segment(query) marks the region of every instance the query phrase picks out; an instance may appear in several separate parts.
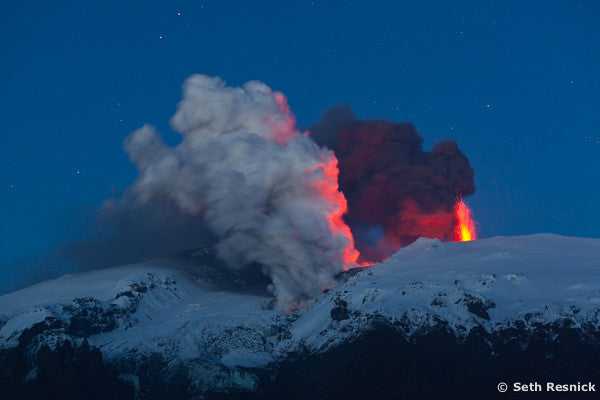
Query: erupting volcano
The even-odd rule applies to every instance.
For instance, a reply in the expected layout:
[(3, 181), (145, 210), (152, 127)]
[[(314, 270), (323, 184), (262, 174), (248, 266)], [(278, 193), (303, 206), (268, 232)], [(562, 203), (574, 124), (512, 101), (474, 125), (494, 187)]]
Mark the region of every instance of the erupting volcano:
[[(211, 235), (212, 245), (231, 269), (254, 263), (272, 280), (271, 290), (277, 298), (277, 308), (291, 309), (336, 283), (336, 274), (341, 270), (377, 263), (420, 237), (437, 238), (441, 240), (469, 240), (475, 237), (469, 211), (461, 201), (455, 208), (456, 193), (468, 196), (474, 193), (473, 169), (454, 141), (438, 142), (430, 152), (422, 148), (423, 139), (412, 124), (378, 120), (358, 120), (349, 107), (339, 106), (326, 111), (322, 119), (306, 132), (299, 131), (284, 95), (255, 80), (240, 87), (229, 87), (219, 78), (195, 75), (185, 81), (182, 100), (170, 123), (183, 137), (176, 147), (167, 147), (154, 127), (145, 125), (131, 134), (125, 141), (125, 149), (140, 172), (138, 177), (120, 198), (108, 200), (100, 210), (105, 219), (119, 221), (129, 218), (132, 209), (157, 221), (142, 220), (139, 226), (160, 225), (174, 221), (199, 221)], [(160, 232), (188, 231), (183, 227), (167, 225)]]

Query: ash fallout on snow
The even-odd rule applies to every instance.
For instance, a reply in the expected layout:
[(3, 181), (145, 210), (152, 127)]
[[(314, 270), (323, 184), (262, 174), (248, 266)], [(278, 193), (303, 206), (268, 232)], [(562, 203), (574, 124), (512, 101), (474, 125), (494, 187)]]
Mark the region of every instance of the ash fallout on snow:
[[(145, 219), (168, 222), (164, 227), (178, 231), (173, 221), (188, 220), (201, 225), (196, 232), (208, 232), (220, 256), (231, 269), (255, 262), (272, 281), (271, 289), (280, 309), (295, 308), (324, 289), (336, 284), (335, 276), (339, 271), (379, 261), (421, 236), (451, 240), (459, 224), (455, 211), (457, 195), (468, 196), (474, 192), (473, 171), (467, 159), (453, 142), (438, 143), (430, 153), (422, 149), (422, 139), (411, 124), (385, 121), (359, 121), (348, 107), (336, 107), (325, 112), (322, 119), (307, 132), (298, 131), (284, 95), (257, 81), (248, 82), (241, 87), (229, 87), (222, 79), (193, 74), (183, 85), (183, 97), (170, 124), (183, 138), (175, 148), (165, 145), (157, 129), (147, 123), (125, 139), (125, 150), (138, 170), (138, 176), (119, 198), (107, 200), (99, 212), (105, 219), (114, 220), (116, 226), (135, 210), (150, 210), (143, 213)], [(183, 232), (193, 232), (185, 221)]]

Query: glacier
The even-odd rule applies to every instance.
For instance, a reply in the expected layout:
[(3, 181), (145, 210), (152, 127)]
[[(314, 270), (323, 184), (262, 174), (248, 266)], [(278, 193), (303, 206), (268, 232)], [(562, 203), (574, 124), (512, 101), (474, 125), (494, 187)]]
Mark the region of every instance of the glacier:
[[(496, 237), (468, 242), (447, 242), (422, 238), (375, 266), (343, 272), (338, 275), (339, 284), (307, 302), (306, 307), (287, 313), (274, 309), (273, 298), (266, 289), (267, 281), (230, 273), (207, 249), (190, 252), (185, 255), (95, 271), (65, 275), (0, 297), (0, 361), (18, 351), (25, 381), (31, 382), (36, 380), (36, 354), (42, 346), (53, 349), (68, 341), (76, 347), (85, 343), (101, 352), (102, 362), (114, 369), (121, 380), (131, 383), (136, 398), (153, 398), (144, 387), (149, 378), (141, 376), (151, 362), (160, 364), (161, 375), (167, 382), (184, 374), (188, 396), (211, 393), (233, 399), (233, 393), (259, 393), (264, 382), (274, 379), (281, 365), (292, 365), (294, 360), (320, 356), (356, 342), (383, 327), (408, 343), (442, 330), (460, 344), (471, 340), (475, 331), (487, 345), (488, 356), (493, 356), (510, 337), (518, 337), (522, 350), (531, 345), (528, 332), (546, 332), (549, 343), (560, 335), (550, 327), (576, 331), (579, 339), (597, 347), (600, 322), (600, 239), (578, 238), (547, 234), (513, 237)], [(551, 351), (545, 351), (544, 358), (554, 357)], [(494, 341), (501, 333), (504, 340)]]

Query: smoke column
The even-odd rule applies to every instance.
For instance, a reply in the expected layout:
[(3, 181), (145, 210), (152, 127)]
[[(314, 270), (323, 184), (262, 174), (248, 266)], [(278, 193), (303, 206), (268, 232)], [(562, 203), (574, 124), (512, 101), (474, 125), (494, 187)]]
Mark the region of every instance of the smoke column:
[(297, 130), (285, 96), (254, 80), (240, 87), (229, 87), (219, 78), (193, 75), (183, 85), (183, 98), (171, 120), (171, 127), (181, 134), (181, 142), (175, 147), (167, 146), (154, 126), (146, 124), (130, 134), (124, 142), (125, 151), (138, 170), (138, 177), (120, 196), (106, 200), (97, 215), (102, 226), (113, 226), (114, 233), (97, 241), (82, 241), (68, 248), (70, 253), (90, 259), (101, 258), (103, 254), (137, 254), (164, 249), (182, 250), (207, 241), (215, 245), (219, 256), (231, 268), (239, 268), (252, 264), (270, 277), (278, 309), (294, 309), (323, 290), (336, 284), (335, 275), (343, 270), (380, 261), (422, 236), (447, 240), (470, 240), (475, 231), (468, 209), (460, 199), (474, 193), (473, 168), (454, 142), (440, 142), (427, 152), (422, 147), (423, 140), (411, 124), (378, 120), (358, 121), (349, 107), (339, 106), (326, 111), (321, 120), (310, 128), (310, 133)]
[(195, 74), (184, 83), (183, 99), (171, 121), (172, 127), (182, 135), (181, 143), (174, 148), (167, 146), (153, 126), (145, 125), (132, 133), (125, 141), (124, 148), (140, 173), (137, 178), (118, 200), (104, 204), (114, 215), (138, 208), (147, 209), (149, 204), (169, 205), (192, 217), (201, 217), (216, 239), (218, 254), (232, 269), (251, 262), (259, 262), (273, 282), (271, 288), (277, 299), (277, 306), (282, 309), (298, 307), (299, 303), (334, 285), (334, 275), (341, 270), (357, 266), (358, 253), (354, 248), (352, 233), (341, 217), (347, 210), (346, 198), (338, 189), (338, 174), (337, 159), (332, 151), (318, 146), (307, 134), (298, 131), (284, 95), (259, 82), (249, 82), (241, 87), (229, 87), (220, 79)]
[(311, 134), (318, 143), (334, 150), (339, 162), (339, 185), (348, 200), (349, 211), (344, 218), (350, 227), (361, 255), (360, 261), (368, 263), (378, 262), (388, 257), (402, 247), (411, 243), (419, 237), (438, 238), (442, 240), (452, 240), (455, 236), (455, 229), (460, 223), (454, 210), (457, 196), (469, 196), (475, 192), (474, 172), (466, 158), (453, 141), (438, 142), (431, 151), (425, 151), (422, 146), (423, 140), (411, 123), (399, 123), (383, 120), (358, 121), (349, 106), (337, 106), (324, 112), (322, 119), (310, 128)]

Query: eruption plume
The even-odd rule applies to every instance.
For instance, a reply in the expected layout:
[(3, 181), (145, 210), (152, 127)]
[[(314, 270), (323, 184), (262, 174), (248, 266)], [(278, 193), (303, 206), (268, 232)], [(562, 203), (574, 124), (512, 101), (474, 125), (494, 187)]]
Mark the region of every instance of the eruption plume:
[(430, 152), (422, 149), (423, 140), (412, 124), (377, 120), (364, 121), (356, 119), (351, 109), (346, 106), (337, 106), (326, 111), (321, 120), (309, 129), (317, 142), (334, 150), (339, 161), (340, 177), (340, 188), (347, 198), (349, 211), (344, 218), (356, 240), (356, 246), (361, 255), (359, 261), (369, 263), (378, 262), (388, 257), (402, 247), (422, 236), (444, 240), (451, 240), (455, 237), (454, 231), (459, 222), (454, 211), (455, 199), (457, 192), (467, 196), (474, 193), (474, 172), (466, 158), (454, 142), (448, 141), (437, 143)]
[(181, 143), (173, 148), (165, 145), (154, 127), (145, 125), (131, 134), (125, 141), (125, 150), (139, 171), (138, 177), (117, 202), (107, 203), (106, 208), (127, 210), (152, 203), (168, 204), (191, 216), (201, 216), (216, 238), (218, 254), (232, 269), (252, 262), (260, 263), (272, 281), (272, 290), (277, 298), (277, 307), (284, 309), (296, 307), (298, 303), (335, 284), (334, 275), (341, 270), (357, 266), (358, 253), (355, 249), (351, 231), (342, 218), (347, 209), (346, 199), (338, 189), (337, 161), (333, 152), (317, 145), (309, 136), (295, 129), (295, 119), (291, 114), (284, 95), (259, 82), (249, 82), (241, 87), (227, 87), (221, 79), (194, 74), (184, 83), (183, 99), (171, 121), (172, 127), (183, 135)]
[(256, 80), (239, 87), (229, 87), (219, 78), (193, 75), (183, 85), (183, 97), (170, 124), (183, 137), (176, 147), (167, 146), (153, 126), (146, 124), (129, 135), (124, 142), (125, 151), (138, 170), (138, 177), (119, 197), (107, 200), (100, 209), (99, 220), (111, 222), (116, 232), (98, 243), (84, 241), (71, 247), (70, 252), (89, 256), (127, 252), (130, 243), (139, 244), (140, 250), (181, 247), (175, 250), (189, 249), (197, 236), (199, 243), (209, 240), (229, 267), (254, 266), (270, 277), (278, 309), (293, 309), (336, 283), (335, 275), (340, 271), (381, 261), (421, 236), (446, 240), (467, 240), (475, 238), (474, 224), (468, 208), (455, 194), (467, 196), (474, 193), (473, 168), (454, 142), (440, 142), (430, 152), (422, 149), (422, 138), (411, 124), (380, 120), (358, 121), (349, 107), (337, 106), (325, 112), (322, 119), (310, 128), (310, 133), (297, 130), (285, 96)]

